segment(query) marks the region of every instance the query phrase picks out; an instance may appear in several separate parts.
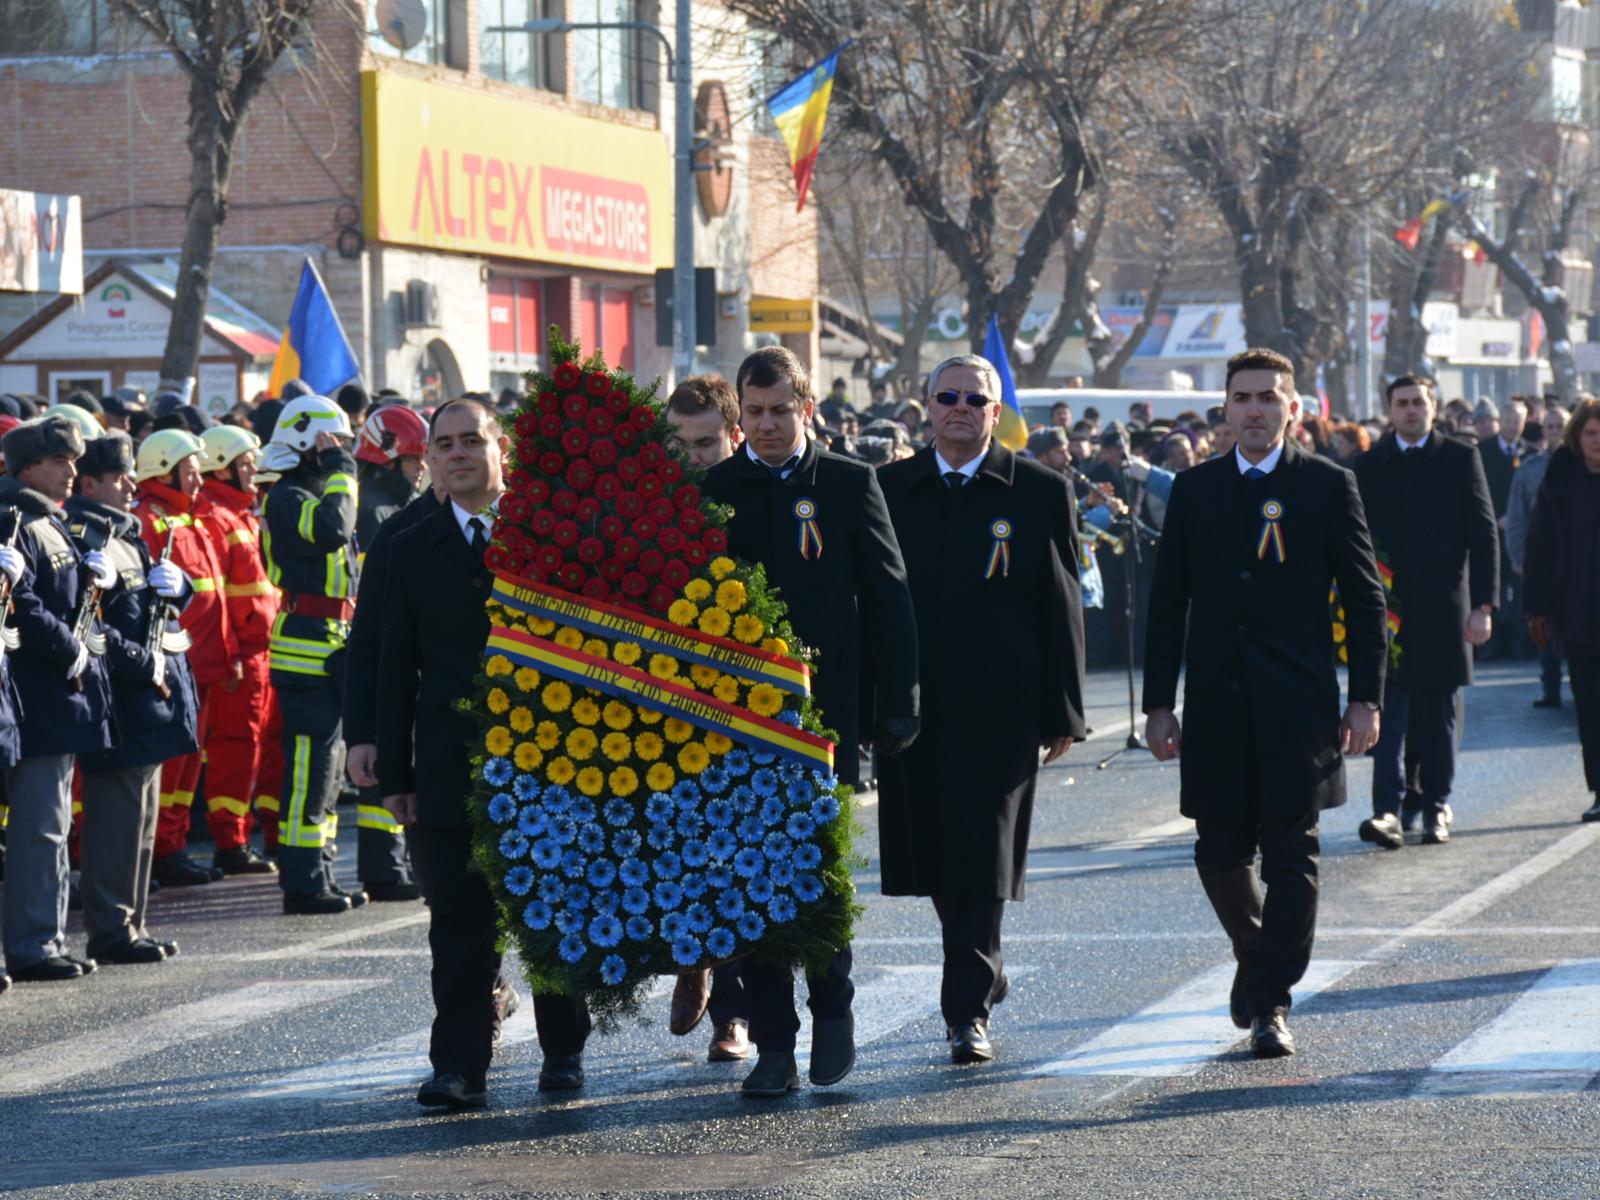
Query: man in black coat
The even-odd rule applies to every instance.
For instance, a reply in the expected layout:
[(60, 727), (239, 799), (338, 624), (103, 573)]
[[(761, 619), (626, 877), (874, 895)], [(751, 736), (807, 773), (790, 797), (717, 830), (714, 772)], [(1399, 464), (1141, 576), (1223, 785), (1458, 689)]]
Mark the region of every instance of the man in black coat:
[[(1499, 407), (1498, 414), (1483, 400), (1474, 414), (1480, 433), (1476, 450), (1482, 462), (1500, 537), (1499, 596), (1500, 609), (1491, 641), (1478, 656), (1484, 661), (1515, 656), (1520, 635), (1519, 579), (1511, 564), (1506, 546), (1507, 515), (1513, 478), (1527, 454), (1521, 438), (1527, 424), (1527, 405), (1515, 397)], [(1489, 415), (1493, 420), (1483, 423), (1482, 415)]]
[[(496, 905), (488, 884), (474, 864), (467, 796), (471, 787), (470, 749), (477, 739), (472, 722), (455, 708), (469, 694), (487, 642), (490, 574), (483, 563), (493, 517), (489, 511), (501, 494), (504, 445), (495, 410), (483, 400), (461, 399), (440, 406), (430, 430), (430, 461), (450, 500), (394, 540), (380, 657), (382, 687), (377, 704), (377, 773), (385, 807), (407, 828), (413, 863), (429, 904), (433, 994), (436, 1010), (429, 1053), (435, 1074), (417, 1093), (422, 1105), (469, 1109), (486, 1105), (486, 1075), (492, 1053), (495, 1011), (489, 1001), (500, 967)], [(542, 1090), (577, 1088), (583, 1083), (581, 1053), (591, 1025), (585, 1008), (567, 996), (534, 995), (538, 1036), (545, 1056), (539, 1084)]]
[(905, 753), (879, 759), (882, 889), (885, 894), (931, 896), (943, 933), (944, 965), (941, 1001), (953, 1061), (972, 1064), (994, 1058), (987, 1030), (991, 1006), (1009, 991), (1001, 951), (1001, 924), (1005, 900), (1022, 900), (1031, 815), (1042, 746), (1047, 765), (1083, 736), (1083, 633), (1074, 496), (1063, 475), (1006, 449), (992, 436), (1001, 411), (999, 376), (988, 359), (964, 354), (936, 366), (928, 384), (935, 445), (881, 470), (879, 476), (907, 569), (916, 614), (919, 671), (923, 685), (922, 733)]
[[(1229, 1009), (1236, 1026), (1250, 1029), (1253, 1052), (1263, 1058), (1295, 1052), (1287, 1022), (1292, 990), (1310, 963), (1317, 907), (1320, 811), (1345, 803), (1344, 755), (1362, 754), (1377, 741), (1385, 662), (1383, 594), (1355, 480), (1347, 470), (1297, 449), (1284, 439), (1296, 406), (1292, 363), (1272, 350), (1250, 350), (1229, 359), (1225, 417), (1238, 438), (1235, 452), (1186, 470), (1175, 479), (1157, 557), (1149, 615), (1143, 706), (1150, 749), (1162, 762), (1181, 755), (1181, 811), (1196, 821), (1195, 863), (1204, 889), (1232, 943), (1238, 964)], [(1349, 666), (1348, 704), (1341, 719), (1328, 595), (1336, 583), (1345, 609)], [(1185, 718), (1182, 730), (1174, 711), (1180, 665), (1185, 677)], [(1252, 868), (1259, 849), (1266, 897), (1260, 895)]]
[(1472, 682), (1472, 649), (1489, 641), (1498, 590), (1499, 545), (1493, 504), (1479, 453), (1434, 431), (1435, 401), (1428, 380), (1401, 375), (1386, 387), (1391, 428), (1354, 466), (1378, 559), (1393, 571), (1393, 593), (1388, 605), (1399, 617), (1397, 668), (1389, 690), (1383, 729), (1374, 757), (1372, 818), (1361, 823), (1360, 838), (1391, 850), (1403, 846), (1403, 828), (1421, 813), (1424, 843), (1442, 843), (1449, 838), (1459, 688)]
[[(842, 782), (857, 784), (863, 729), (884, 755), (908, 746), (918, 731), (917, 634), (904, 566), (876, 476), (869, 466), (823, 451), (808, 436), (815, 404), (805, 366), (787, 349), (769, 346), (746, 358), (736, 377), (745, 447), (707, 472), (703, 490), (712, 499), (734, 509), (728, 528), (730, 552), (762, 566), (785, 603), (795, 634), (817, 653), (813, 689), (825, 724), (836, 732), (835, 771)], [(799, 1085), (793, 1052), (799, 1021), (794, 1009), (792, 972), (748, 961), (742, 971), (750, 1005), (750, 1031), (759, 1059), (743, 1086), (746, 1096), (778, 1096)], [(818, 1085), (837, 1083), (854, 1063), (850, 950), (842, 946), (827, 971), (809, 980), (814, 1032), (809, 1078)], [(875, 711), (861, 711), (863, 677), (869, 674), (875, 685)]]

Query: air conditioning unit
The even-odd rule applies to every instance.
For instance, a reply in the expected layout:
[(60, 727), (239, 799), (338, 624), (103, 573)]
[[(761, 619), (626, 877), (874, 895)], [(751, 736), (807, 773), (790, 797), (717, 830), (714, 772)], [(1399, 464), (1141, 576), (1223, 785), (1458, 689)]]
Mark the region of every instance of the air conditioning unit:
[(407, 282), (403, 303), (403, 323), (406, 328), (435, 327), (439, 325), (438, 314), (438, 296), (436, 286), (425, 280), (412, 280)]

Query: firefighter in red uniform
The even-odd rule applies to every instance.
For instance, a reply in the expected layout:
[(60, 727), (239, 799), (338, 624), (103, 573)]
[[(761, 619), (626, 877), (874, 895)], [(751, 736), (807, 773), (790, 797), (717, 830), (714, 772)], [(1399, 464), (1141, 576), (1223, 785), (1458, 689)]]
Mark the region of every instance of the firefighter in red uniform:
[[(241, 678), (241, 661), (222, 593), (222, 569), (202, 524), (194, 516), (194, 501), (201, 488), (200, 458), (204, 449), (198, 438), (185, 430), (169, 429), (150, 434), (139, 447), (137, 458), (137, 508), (142, 536), (154, 559), (161, 560), (170, 538), (172, 564), (189, 576), (195, 593), (179, 619), (193, 644), (188, 654), (199, 694), (198, 741), (204, 746), (209, 726), (210, 696), (220, 683)], [(201, 884), (221, 877), (220, 871), (197, 864), (186, 852), (191, 807), (201, 773), (201, 751), (165, 762), (161, 772), (160, 803), (153, 874), (163, 887)]]
[(249, 429), (219, 424), (201, 434), (203, 486), (195, 509), (221, 566), (226, 609), (242, 667), (239, 677), (225, 679), (212, 691), (209, 735), (205, 747), (207, 821), (216, 845), (213, 865), (229, 875), (270, 873), (276, 868), (250, 845), (253, 800), (269, 853), (275, 850), (283, 764), (281, 744), (267, 735), (276, 700), (270, 681), (270, 634), (280, 595), (268, 578), (261, 554), (255, 478), (259, 439)]

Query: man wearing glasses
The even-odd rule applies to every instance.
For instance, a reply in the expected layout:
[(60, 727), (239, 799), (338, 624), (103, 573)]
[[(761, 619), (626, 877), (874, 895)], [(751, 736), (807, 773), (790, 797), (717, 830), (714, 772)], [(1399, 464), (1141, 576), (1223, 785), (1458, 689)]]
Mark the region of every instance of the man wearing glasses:
[(905, 563), (916, 615), (924, 698), (922, 734), (906, 753), (879, 762), (882, 887), (884, 894), (930, 896), (943, 929), (944, 969), (941, 1000), (952, 1061), (977, 1064), (995, 1057), (988, 1035), (989, 1010), (1009, 992), (999, 944), (1004, 901), (1021, 900), (1037, 771), (1060, 757), (1086, 733), (1082, 701), (1084, 658), (1074, 497), (1065, 477), (1000, 445), (993, 436), (1001, 409), (999, 378), (991, 362), (974, 354), (945, 360), (930, 375), (933, 444), (910, 458), (884, 466), (878, 474)]

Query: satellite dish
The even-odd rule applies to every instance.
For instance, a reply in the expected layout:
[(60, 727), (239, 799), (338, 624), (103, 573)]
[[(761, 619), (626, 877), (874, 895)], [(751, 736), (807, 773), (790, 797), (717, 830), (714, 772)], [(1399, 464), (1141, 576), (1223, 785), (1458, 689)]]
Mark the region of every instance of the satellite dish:
[(421, 43), (427, 31), (428, 15), (423, 0), (377, 0), (376, 15), (379, 35), (390, 45), (403, 52), (408, 51)]

